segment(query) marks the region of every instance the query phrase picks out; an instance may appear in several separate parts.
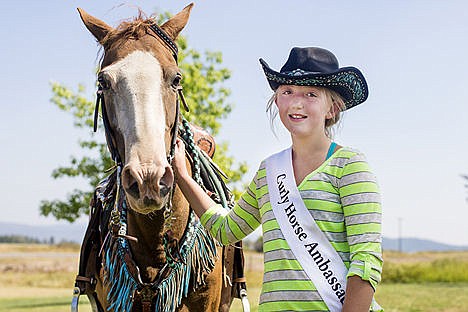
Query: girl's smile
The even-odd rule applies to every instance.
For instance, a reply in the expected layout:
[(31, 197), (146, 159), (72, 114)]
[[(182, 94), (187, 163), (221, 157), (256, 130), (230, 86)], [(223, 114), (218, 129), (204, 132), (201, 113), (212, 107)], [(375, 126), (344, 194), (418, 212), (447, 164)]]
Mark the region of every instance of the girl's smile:
[(299, 121), (307, 118), (307, 116), (300, 114), (289, 114), (288, 117), (294, 121)]
[(325, 120), (328, 116), (331, 107), (324, 92), (320, 88), (311, 86), (281, 85), (277, 91), (276, 103), (281, 121), (293, 136), (299, 135), (300, 136), (307, 135), (307, 136), (320, 134), (324, 133)]

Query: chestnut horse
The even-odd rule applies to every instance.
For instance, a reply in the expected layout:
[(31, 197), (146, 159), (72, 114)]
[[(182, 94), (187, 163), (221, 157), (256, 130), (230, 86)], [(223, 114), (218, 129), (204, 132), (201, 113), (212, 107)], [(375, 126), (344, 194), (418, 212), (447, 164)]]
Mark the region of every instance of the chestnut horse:
[[(101, 249), (90, 256), (82, 250), (82, 256), (87, 257), (86, 261), (98, 261), (96, 279), (78, 275), (77, 282), (87, 282), (87, 288), (92, 287), (92, 296), (87, 292), (94, 310), (103, 311), (228, 311), (230, 303), (222, 305), (221, 292), (223, 285), (222, 264), (218, 246), (208, 234), (199, 233), (196, 239), (189, 238), (188, 255), (184, 260), (178, 248), (187, 233), (201, 231), (199, 225), (193, 222), (188, 203), (174, 183), (174, 174), (170, 164), (170, 156), (179, 121), (178, 100), (180, 89), (181, 74), (177, 64), (177, 49), (174, 42), (186, 24), (193, 4), (190, 4), (162, 25), (156, 25), (154, 19), (140, 17), (120, 24), (116, 29), (78, 8), (80, 15), (86, 27), (103, 47), (104, 52), (98, 78), (99, 86), (97, 107), (101, 103), (107, 142), (118, 169), (105, 183), (97, 188), (94, 200), (94, 210), (99, 200), (101, 210), (105, 212), (108, 206), (115, 206), (108, 214), (109, 226), (99, 219), (99, 229), (110, 227), (105, 238), (100, 237)], [(187, 268), (182, 266), (192, 258), (198, 263)], [(206, 254), (204, 259), (196, 260), (202, 251)], [(106, 199), (114, 196), (110, 204)], [(128, 206), (129, 210), (123, 210), (122, 206)]]

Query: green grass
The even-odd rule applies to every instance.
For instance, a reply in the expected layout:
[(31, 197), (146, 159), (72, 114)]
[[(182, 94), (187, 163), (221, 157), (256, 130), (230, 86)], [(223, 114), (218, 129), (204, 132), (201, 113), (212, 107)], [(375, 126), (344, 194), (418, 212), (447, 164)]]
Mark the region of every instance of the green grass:
[[(386, 312), (468, 312), (468, 252), (424, 253), (405, 254), (392, 252), (385, 252), (384, 256), (385, 262), (384, 266), (383, 283), (377, 287), (376, 299)], [(76, 272), (78, 253), (78, 249), (74, 246), (48, 248), (46, 246), (11, 245), (0, 244), (0, 252), (3, 256), (0, 260), (0, 312), (7, 311), (15, 312), (32, 311), (44, 312), (69, 311), (72, 297), (73, 282)], [(245, 256), (248, 294), (252, 312), (258, 311), (258, 301), (261, 289), (262, 277), (262, 255), (248, 251)], [(81, 296), (79, 312), (87, 312), (91, 310), (86, 296)], [(236, 312), (242, 311), (240, 300), (235, 299), (231, 311)], [(76, 257), (70, 257), (70, 253), (76, 253)]]
[(445, 282), (468, 282), (468, 262), (466, 261), (454, 259), (439, 259), (428, 262), (416, 263), (385, 263), (382, 277), (383, 283), (402, 283)]
[(401, 284), (384, 284), (379, 285), (376, 295), (376, 299), (386, 312), (466, 312), (468, 308), (468, 283), (443, 283)]
[[(427, 283), (425, 284), (383, 284), (379, 286), (376, 296), (377, 301), (383, 306), (386, 312), (463, 312), (467, 311), (468, 303), (468, 283)], [(45, 312), (66, 311), (70, 311), (71, 291), (69, 296), (56, 296), (52, 295), (46, 296), (41, 296), (38, 292), (37, 296), (29, 297), (20, 297), (0, 298), (0, 311), (23, 312)], [(260, 291), (259, 287), (251, 285), (248, 290), (249, 299), (252, 312), (258, 311), (258, 298)], [(85, 295), (80, 298), (80, 303), (79, 312), (85, 312), (92, 311)], [(242, 312), (240, 301), (236, 299), (233, 304), (231, 311), (236, 312)]]
[[(0, 299), (0, 311), (23, 312), (47, 312), (66, 311), (70, 311), (71, 301), (71, 296), (67, 297), (41, 297), (19, 298), (11, 298), (7, 299), (3, 298)], [(84, 297), (80, 297), (79, 312), (86, 312), (91, 311), (89, 303), (85, 295)]]

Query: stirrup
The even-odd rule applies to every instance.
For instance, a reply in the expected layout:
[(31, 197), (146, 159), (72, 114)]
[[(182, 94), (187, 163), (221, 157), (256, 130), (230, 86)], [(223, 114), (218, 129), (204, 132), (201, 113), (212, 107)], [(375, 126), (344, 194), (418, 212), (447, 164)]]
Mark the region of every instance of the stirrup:
[(246, 289), (241, 289), (239, 293), (239, 294), (241, 298), (242, 307), (244, 312), (250, 312), (250, 305), (248, 300), (247, 293)]
[(73, 292), (73, 296), (71, 306), (71, 312), (78, 312), (78, 308), (80, 293), (81, 292), (79, 287), (74, 287)]
[[(80, 294), (81, 296), (81, 291), (79, 287), (74, 287), (73, 291), (73, 295), (71, 305), (71, 312), (78, 312), (79, 300)], [(88, 296), (89, 302), (91, 306), (93, 312), (100, 312), (103, 311), (99, 309), (96, 301), (94, 297), (92, 297)]]

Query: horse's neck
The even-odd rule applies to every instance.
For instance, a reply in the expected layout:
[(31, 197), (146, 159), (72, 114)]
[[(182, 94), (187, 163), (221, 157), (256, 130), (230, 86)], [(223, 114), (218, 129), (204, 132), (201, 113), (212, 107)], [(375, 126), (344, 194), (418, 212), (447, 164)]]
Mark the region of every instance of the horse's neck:
[[(140, 269), (140, 271), (143, 281), (150, 282), (164, 265), (166, 263), (166, 259), (164, 250), (163, 237), (165, 229), (164, 226), (164, 209), (148, 215), (143, 215), (135, 212), (129, 208), (128, 215), (128, 234), (137, 238), (138, 242), (130, 241), (131, 248), (134, 260)], [(189, 209), (187, 201), (183, 197), (178, 189), (177, 189), (174, 195), (172, 209), (172, 223), (170, 228), (173, 234), (173, 238), (180, 240), (186, 227), (189, 213)]]

